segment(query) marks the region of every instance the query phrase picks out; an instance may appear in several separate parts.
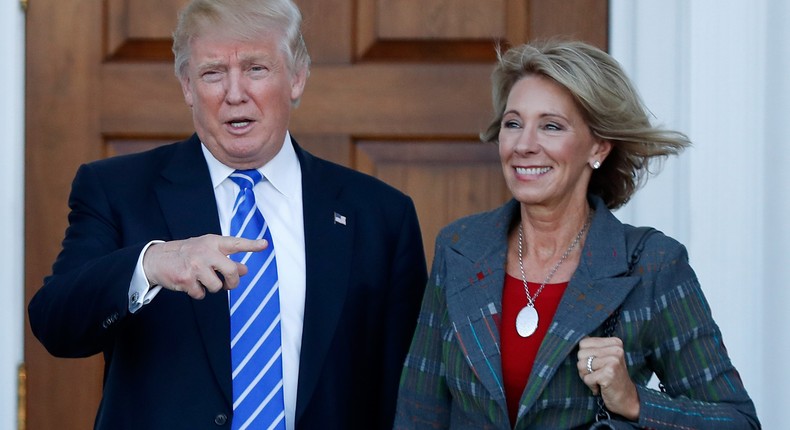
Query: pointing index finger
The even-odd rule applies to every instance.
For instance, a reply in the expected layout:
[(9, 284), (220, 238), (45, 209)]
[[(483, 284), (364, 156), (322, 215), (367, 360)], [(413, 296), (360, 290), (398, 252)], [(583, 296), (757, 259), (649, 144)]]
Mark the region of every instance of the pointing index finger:
[(268, 240), (262, 239), (254, 240), (236, 237), (222, 237), (220, 239), (218, 248), (224, 255), (229, 255), (241, 252), (255, 252), (260, 251), (268, 247)]

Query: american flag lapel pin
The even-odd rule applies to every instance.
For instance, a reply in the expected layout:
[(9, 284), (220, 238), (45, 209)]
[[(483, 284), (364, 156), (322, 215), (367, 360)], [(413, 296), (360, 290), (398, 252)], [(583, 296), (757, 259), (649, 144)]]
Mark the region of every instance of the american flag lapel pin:
[(346, 217), (336, 212), (334, 212), (334, 222), (335, 224), (339, 224), (346, 225)]

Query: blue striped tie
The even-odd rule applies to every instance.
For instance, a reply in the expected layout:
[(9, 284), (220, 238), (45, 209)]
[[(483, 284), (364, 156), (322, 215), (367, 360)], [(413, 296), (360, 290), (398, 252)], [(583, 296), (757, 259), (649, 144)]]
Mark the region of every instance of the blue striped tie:
[(230, 258), (246, 265), (250, 271), (241, 278), (238, 288), (230, 290), (231, 338), (234, 414), (232, 430), (251, 429), (285, 429), (280, 312), (277, 269), (272, 237), (264, 218), (256, 205), (252, 186), (263, 178), (257, 170), (237, 170), (230, 175), (230, 179), (241, 187), (232, 212), (230, 232), (232, 236), (254, 239), (265, 238), (269, 244), (265, 251), (233, 254)]

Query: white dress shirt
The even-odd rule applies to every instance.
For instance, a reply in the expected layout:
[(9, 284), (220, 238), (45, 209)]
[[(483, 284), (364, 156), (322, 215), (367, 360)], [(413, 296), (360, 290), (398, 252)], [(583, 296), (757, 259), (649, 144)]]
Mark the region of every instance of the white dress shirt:
[[(278, 154), (258, 170), (265, 178), (253, 187), (257, 205), (270, 228), (277, 261), (282, 332), (283, 382), (287, 430), (293, 430), (295, 425), (295, 412), (306, 286), (306, 273), (302, 194), (301, 169), (289, 134), (286, 135), (284, 143)], [(229, 235), (232, 208), (239, 190), (238, 186), (227, 177), (235, 170), (220, 163), (203, 144), (202, 149), (206, 160), (213, 185), (222, 234)], [(162, 287), (148, 285), (142, 266), (142, 258), (149, 245), (160, 241), (152, 241), (141, 252), (130, 287), (129, 296), (130, 300), (129, 309), (133, 313), (152, 300)]]

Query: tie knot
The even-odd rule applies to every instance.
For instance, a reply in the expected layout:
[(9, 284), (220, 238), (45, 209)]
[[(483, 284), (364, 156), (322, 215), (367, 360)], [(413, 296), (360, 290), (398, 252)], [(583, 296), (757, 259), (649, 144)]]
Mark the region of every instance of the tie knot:
[(238, 185), (242, 189), (253, 188), (255, 184), (259, 182), (262, 178), (262, 176), (257, 170), (253, 169), (247, 170), (236, 170), (230, 175), (230, 179)]

